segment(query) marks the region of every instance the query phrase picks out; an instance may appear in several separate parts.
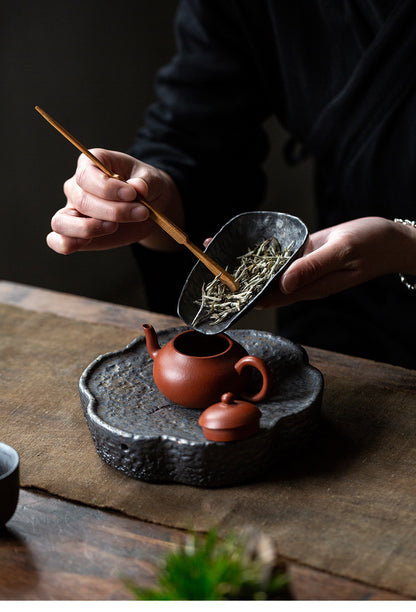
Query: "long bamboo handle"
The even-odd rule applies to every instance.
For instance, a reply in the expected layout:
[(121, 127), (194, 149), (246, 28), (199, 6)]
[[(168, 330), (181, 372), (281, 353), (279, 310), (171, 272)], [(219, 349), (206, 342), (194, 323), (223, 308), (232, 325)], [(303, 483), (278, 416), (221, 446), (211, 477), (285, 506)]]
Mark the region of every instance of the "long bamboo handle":
[[(199, 260), (233, 292), (237, 290), (239, 286), (231, 274), (226, 271), (217, 263), (205, 253), (190, 241), (186, 233), (175, 224), (165, 215), (156, 209), (146, 201), (140, 198), (138, 201), (148, 208), (152, 220), (167, 233), (178, 243), (183, 245), (189, 249)], [(122, 181), (126, 182), (124, 178), (110, 170), (81, 143), (47, 113), (38, 106), (34, 108), (58, 131), (77, 148), (84, 154), (108, 176)]]

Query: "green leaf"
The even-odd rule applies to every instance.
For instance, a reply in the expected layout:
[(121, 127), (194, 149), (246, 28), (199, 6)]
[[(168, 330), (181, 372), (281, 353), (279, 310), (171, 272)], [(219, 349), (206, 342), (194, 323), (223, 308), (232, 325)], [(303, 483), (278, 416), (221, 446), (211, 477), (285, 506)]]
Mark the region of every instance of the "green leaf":
[(280, 569), (263, 585), (264, 566), (257, 560), (248, 560), (245, 551), (245, 542), (232, 534), (222, 540), (216, 531), (211, 529), (204, 535), (193, 534), (186, 542), (181, 544), (176, 551), (167, 554), (158, 576), (157, 585), (154, 589), (145, 589), (126, 581), (124, 582), (137, 600), (207, 600), (258, 599), (281, 598), (286, 595), (290, 598), (287, 575)]

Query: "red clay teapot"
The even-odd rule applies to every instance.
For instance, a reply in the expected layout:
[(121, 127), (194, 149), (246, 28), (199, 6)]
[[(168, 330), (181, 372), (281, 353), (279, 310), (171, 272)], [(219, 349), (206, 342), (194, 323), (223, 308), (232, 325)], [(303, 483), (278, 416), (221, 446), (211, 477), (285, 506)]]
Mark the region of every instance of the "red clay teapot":
[[(204, 409), (218, 401), (224, 393), (228, 392), (248, 400), (256, 402), (263, 400), (270, 390), (271, 378), (268, 368), (262, 359), (251, 355), (238, 343), (225, 334), (205, 335), (192, 329), (188, 329), (180, 333), (161, 348), (154, 328), (148, 324), (143, 325), (148, 352), (154, 361), (153, 368), (154, 382), (163, 395), (179, 405), (192, 408)], [(256, 368), (262, 376), (262, 386), (259, 392), (252, 394), (245, 391), (250, 375), (248, 365)]]

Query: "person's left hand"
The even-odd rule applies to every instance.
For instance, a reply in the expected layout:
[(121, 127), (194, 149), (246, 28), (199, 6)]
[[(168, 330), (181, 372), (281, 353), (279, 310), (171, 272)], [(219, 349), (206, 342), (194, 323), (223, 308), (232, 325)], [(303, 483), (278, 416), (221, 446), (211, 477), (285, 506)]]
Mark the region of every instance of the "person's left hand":
[(256, 306), (262, 308), (286, 305), (297, 301), (319, 299), (347, 289), (379, 276), (397, 272), (416, 274), (416, 229), (379, 217), (366, 217), (340, 224), (311, 234), (302, 257), (294, 261), (280, 279), (279, 288), (265, 295)]

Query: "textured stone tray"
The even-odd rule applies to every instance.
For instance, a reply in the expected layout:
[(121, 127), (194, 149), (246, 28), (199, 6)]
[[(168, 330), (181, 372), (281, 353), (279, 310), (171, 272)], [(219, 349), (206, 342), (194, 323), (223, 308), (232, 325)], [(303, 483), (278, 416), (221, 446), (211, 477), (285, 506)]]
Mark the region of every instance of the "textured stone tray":
[[(79, 381), (80, 396), (85, 417), (98, 453), (105, 462), (132, 477), (151, 482), (172, 482), (205, 487), (222, 487), (245, 482), (267, 473), (267, 469), (283, 451), (301, 442), (315, 429), (319, 416), (324, 379), (317, 369), (309, 365), (307, 355), (302, 348), (278, 336), (265, 332), (250, 330), (235, 330), (227, 334), (245, 347), (249, 354), (256, 355), (265, 360), (271, 370), (274, 383), (269, 400), (257, 404), (262, 412), (259, 434), (245, 440), (225, 443), (207, 441), (197, 421), (202, 411), (177, 406), (162, 396), (153, 383), (152, 370), (153, 363), (147, 352), (144, 337), (139, 337), (125, 348), (98, 357), (86, 368)], [(157, 334), (161, 347), (181, 331), (184, 327), (167, 329)], [(252, 386), (258, 383), (254, 372)]]

